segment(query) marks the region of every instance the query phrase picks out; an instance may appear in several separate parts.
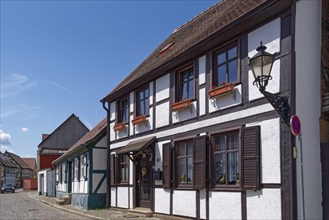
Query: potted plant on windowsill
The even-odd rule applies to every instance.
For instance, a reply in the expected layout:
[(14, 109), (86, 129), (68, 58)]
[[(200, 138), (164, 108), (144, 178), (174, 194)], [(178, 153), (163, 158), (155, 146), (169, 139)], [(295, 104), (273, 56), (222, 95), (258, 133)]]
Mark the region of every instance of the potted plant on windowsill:
[(212, 86), (211, 90), (208, 93), (210, 97), (214, 97), (222, 95), (230, 92), (234, 92), (235, 88), (235, 85), (232, 83), (227, 83), (223, 82), (219, 85), (221, 86)]
[(186, 108), (191, 106), (192, 102), (192, 99), (186, 99), (188, 100), (184, 100), (176, 103), (173, 103), (171, 107), (173, 111), (175, 111)]
[(146, 118), (149, 116), (145, 115), (140, 115), (136, 116), (132, 121), (132, 124), (135, 125), (145, 122), (149, 119)]
[(118, 123), (114, 125), (113, 129), (114, 131), (118, 131), (122, 130), (126, 128), (126, 124), (122, 122), (120, 123)]

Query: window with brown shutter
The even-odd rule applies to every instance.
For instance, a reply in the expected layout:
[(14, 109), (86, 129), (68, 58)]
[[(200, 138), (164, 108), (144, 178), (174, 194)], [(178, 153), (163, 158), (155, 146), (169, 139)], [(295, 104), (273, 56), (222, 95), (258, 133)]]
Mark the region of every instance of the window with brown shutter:
[(162, 156), (163, 156), (162, 160), (163, 164), (163, 188), (166, 189), (170, 189), (172, 185), (171, 183), (172, 181), (172, 174), (171, 170), (172, 164), (171, 166), (172, 156), (171, 143), (167, 143), (163, 145), (163, 152)]
[(260, 126), (255, 126), (253, 127), (246, 127), (242, 129), (242, 153), (241, 151), (242, 157), (242, 170), (243, 174), (242, 183), (242, 188), (252, 190), (260, 190)]
[(233, 131), (225, 132), (213, 135), (212, 138), (212, 150), (213, 154), (212, 159), (212, 172), (213, 170), (212, 179), (212, 185), (217, 187), (228, 186), (232, 187), (236, 187), (240, 186), (239, 158), (239, 130), (235, 130)]
[(194, 186), (195, 188), (202, 189), (206, 188), (206, 183), (207, 163), (207, 147), (206, 136), (199, 136), (195, 138), (194, 139)]

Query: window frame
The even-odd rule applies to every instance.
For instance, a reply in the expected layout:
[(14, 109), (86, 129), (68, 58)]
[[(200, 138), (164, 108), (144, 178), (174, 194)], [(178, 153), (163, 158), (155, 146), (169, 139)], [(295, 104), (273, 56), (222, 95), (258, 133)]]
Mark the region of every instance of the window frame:
[[(117, 175), (118, 184), (128, 184), (129, 182), (129, 166), (130, 168), (129, 157), (125, 154), (118, 154), (118, 158), (117, 163), (118, 163), (117, 170)], [(124, 173), (126, 169), (126, 171), (125, 176), (126, 174), (126, 179), (123, 179), (122, 174), (122, 169), (124, 169)], [(124, 158), (125, 158), (125, 160), (121, 160)], [(121, 166), (123, 165), (124, 167)]]
[(80, 181), (80, 156), (79, 156), (75, 158), (74, 161), (74, 167), (73, 165), (74, 169), (74, 181)]
[(88, 168), (87, 163), (87, 153), (83, 153), (85, 154), (81, 154), (79, 157), (80, 161), (80, 180), (87, 180), (87, 166)]
[[(174, 143), (175, 155), (174, 162), (177, 166), (176, 169), (175, 182), (177, 183), (176, 186), (178, 188), (190, 188), (194, 187), (194, 147), (195, 149), (194, 143), (194, 139), (192, 138), (193, 139), (188, 139), (176, 141)], [(179, 175), (179, 160), (181, 159), (185, 159), (185, 175), (187, 176), (186, 180), (184, 184), (181, 183)], [(188, 159), (191, 158), (192, 160), (192, 175), (191, 173), (192, 181), (190, 182), (188, 182)], [(185, 145), (185, 150), (184, 155), (179, 155), (179, 148), (182, 143), (186, 144)], [(192, 154), (188, 154), (188, 147), (189, 143), (191, 144), (192, 148)]]
[[(241, 189), (241, 179), (243, 174), (242, 173), (242, 164), (241, 138), (241, 127), (239, 128), (234, 128), (229, 130), (225, 130), (213, 133), (210, 134), (211, 154), (211, 158), (209, 158), (211, 162), (211, 173), (210, 171), (211, 177), (211, 184), (212, 188), (223, 189), (229, 188), (236, 189)], [(228, 184), (227, 175), (228, 177), (228, 167), (229, 163), (227, 155), (232, 152), (238, 152), (238, 165), (237, 165), (239, 173), (238, 176), (239, 184)], [(226, 161), (225, 164), (225, 169), (226, 177), (225, 184), (221, 184), (217, 183), (216, 178), (215, 157), (218, 154), (225, 154)], [(228, 149), (228, 143), (227, 138), (229, 134), (233, 134), (236, 133), (237, 135), (238, 144), (237, 145), (237, 149), (231, 150)], [(215, 138), (221, 136), (225, 136), (225, 150), (223, 151), (216, 151), (215, 148)]]
[[(226, 79), (225, 84), (231, 83), (236, 84), (240, 83), (241, 81), (240, 74), (241, 76), (240, 65), (240, 43), (239, 38), (228, 43), (223, 46), (217, 48), (212, 51), (212, 57), (213, 55), (212, 62), (212, 69), (211, 86), (221, 86), (221, 82), (219, 82), (218, 75), (218, 67), (223, 65), (218, 65), (217, 60), (217, 56), (222, 53), (225, 52), (225, 57), (226, 75)], [(233, 60), (237, 59), (237, 81), (228, 82), (228, 76), (229, 75), (228, 70), (228, 63)], [(228, 59), (228, 51), (236, 46), (237, 50), (237, 56), (231, 59)]]
[[(127, 124), (129, 121), (129, 100), (128, 96), (126, 96), (122, 98), (117, 101), (117, 108), (118, 106), (116, 113), (117, 111), (117, 118), (116, 116), (117, 120), (116, 121), (118, 124), (121, 123)], [(123, 113), (124, 109), (127, 111), (126, 120), (127, 121), (123, 121), (123, 116), (122, 111)], [(121, 104), (125, 99), (127, 103), (126, 108), (122, 108)]]
[[(148, 84), (146, 85), (145, 85), (135, 91), (135, 118), (139, 116), (149, 116), (150, 112), (150, 91), (149, 84)], [(144, 112), (147, 108), (147, 113), (141, 114), (140, 108), (140, 104), (142, 100), (143, 102), (144, 108)], [(145, 95), (145, 91), (148, 90), (148, 95), (147, 97), (148, 101), (148, 105), (146, 109), (146, 105), (145, 101), (146, 101)], [(144, 95), (144, 98), (142, 99), (140, 99), (139, 95), (142, 91)]]
[[(175, 77), (176, 81), (175, 86), (175, 101), (176, 103), (192, 99), (195, 99), (196, 95), (196, 74), (194, 61), (182, 67), (177, 69), (175, 72)], [(181, 75), (182, 75), (188, 71), (188, 70), (192, 69), (193, 83), (193, 93), (192, 97), (188, 97), (189, 87), (190, 80), (188, 78), (187, 91), (187, 97), (189, 98), (181, 98), (182, 96), (182, 84)]]

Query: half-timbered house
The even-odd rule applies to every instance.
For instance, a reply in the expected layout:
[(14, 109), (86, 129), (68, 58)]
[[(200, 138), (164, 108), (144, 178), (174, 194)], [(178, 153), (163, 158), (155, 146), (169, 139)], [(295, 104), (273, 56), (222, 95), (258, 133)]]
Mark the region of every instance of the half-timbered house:
[(67, 195), (71, 200), (71, 204), (74, 206), (86, 209), (105, 208), (106, 202), (106, 194), (107, 190), (106, 185), (106, 173), (107, 165), (106, 161), (107, 145), (106, 127), (107, 127), (106, 119), (104, 119), (78, 141), (64, 154), (53, 162), (53, 164), (56, 168), (56, 190), (57, 188), (56, 195), (59, 198), (63, 198)]
[[(108, 114), (108, 153), (109, 157), (107, 206), (131, 209), (142, 207), (150, 209), (153, 213), (202, 219), (322, 219), (322, 196), (319, 129), (320, 106), (321, 38), (321, 1), (265, 0), (223, 0), (178, 28), (162, 43), (130, 74), (101, 101)], [(254, 79), (248, 60), (255, 55), (260, 42), (267, 47), (266, 52), (276, 55), (266, 91), (287, 98), (291, 115), (298, 114), (303, 124), (301, 142), (291, 135), (290, 128), (253, 83)], [(303, 144), (303, 153), (297, 149)]]
[(11, 162), (9, 157), (0, 152), (0, 186), (1, 186), (6, 183), (10, 183), (16, 186), (16, 168), (17, 170), (16, 165)]

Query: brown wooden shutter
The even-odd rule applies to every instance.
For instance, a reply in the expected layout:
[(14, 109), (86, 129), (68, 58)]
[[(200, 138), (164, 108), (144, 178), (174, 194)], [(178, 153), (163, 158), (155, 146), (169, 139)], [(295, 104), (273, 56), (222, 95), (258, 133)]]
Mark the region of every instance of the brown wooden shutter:
[(171, 187), (172, 174), (171, 171), (171, 160), (172, 162), (171, 153), (171, 143), (166, 143), (168, 144), (163, 144), (163, 155), (162, 153), (163, 159), (163, 188), (166, 189), (170, 189)]
[(115, 154), (111, 154), (110, 157), (111, 157), (110, 160), (110, 183), (111, 185), (115, 185), (116, 183), (115, 168), (115, 166), (116, 162), (115, 164), (116, 157), (115, 159)]
[(206, 188), (206, 184), (207, 160), (207, 142), (206, 136), (199, 136), (195, 138), (194, 139), (194, 168), (193, 172), (194, 180), (194, 187), (199, 189), (203, 189)]
[(255, 190), (260, 190), (260, 126), (256, 126), (254, 127), (246, 127), (242, 129), (242, 150), (241, 154), (242, 158), (242, 186), (244, 189)]

